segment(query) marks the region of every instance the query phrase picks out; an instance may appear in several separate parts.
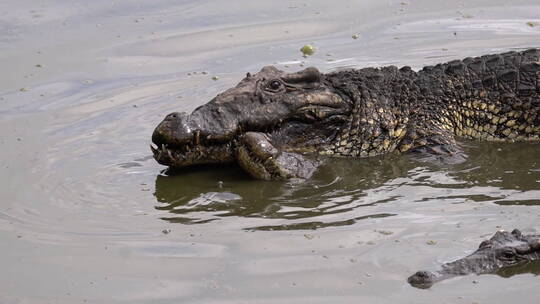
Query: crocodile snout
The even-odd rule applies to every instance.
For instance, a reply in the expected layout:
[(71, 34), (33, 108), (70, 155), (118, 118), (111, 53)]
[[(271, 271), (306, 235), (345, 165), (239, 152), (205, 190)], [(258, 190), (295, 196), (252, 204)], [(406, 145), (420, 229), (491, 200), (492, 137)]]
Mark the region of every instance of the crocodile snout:
[(413, 275), (409, 277), (407, 281), (413, 286), (418, 288), (425, 289), (429, 288), (436, 282), (437, 278), (435, 274), (431, 272), (427, 271), (418, 271)]
[(178, 146), (193, 142), (194, 135), (197, 131), (195, 127), (190, 122), (189, 116), (187, 113), (179, 112), (174, 112), (167, 115), (159, 125), (155, 129), (152, 136), (152, 142), (158, 146), (165, 145)]

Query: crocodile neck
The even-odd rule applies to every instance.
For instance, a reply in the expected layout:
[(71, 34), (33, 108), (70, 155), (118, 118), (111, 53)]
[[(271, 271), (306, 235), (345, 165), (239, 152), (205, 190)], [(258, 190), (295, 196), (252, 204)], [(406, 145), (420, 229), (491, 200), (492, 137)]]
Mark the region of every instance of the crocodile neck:
[(341, 127), (336, 136), (324, 150), (323, 154), (339, 156), (367, 157), (382, 154), (396, 150), (407, 133), (410, 120), (410, 107), (409, 94), (414, 85), (413, 80), (417, 74), (409, 68), (403, 68), (399, 70), (393, 66), (378, 69), (370, 68), (342, 71), (326, 75), (326, 79), (331, 87), (351, 101), (351, 112), (347, 120)]

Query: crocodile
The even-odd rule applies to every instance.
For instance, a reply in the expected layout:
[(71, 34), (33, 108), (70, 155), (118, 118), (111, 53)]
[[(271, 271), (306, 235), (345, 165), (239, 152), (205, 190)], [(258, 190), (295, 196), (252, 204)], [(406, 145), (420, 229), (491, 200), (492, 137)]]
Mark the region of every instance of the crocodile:
[(529, 49), (462, 59), (425, 67), (417, 72), (408, 66), (401, 67), (391, 66), (339, 70), (324, 74), (312, 66), (297, 72), (288, 73), (271, 66), (264, 67), (256, 74), (248, 74), (236, 86), (221, 93), (207, 103), (195, 109), (191, 114), (175, 112), (166, 116), (153, 132), (151, 148), (158, 163), (174, 168), (203, 164), (236, 163), (252, 177), (265, 180), (280, 180), (298, 177), (307, 179), (314, 173), (326, 156), (362, 158), (392, 153), (411, 153), (440, 160), (462, 161), (467, 157), (456, 140), (465, 139), (512, 142), (517, 141), (540, 141), (540, 49)]
[(428, 271), (418, 271), (407, 279), (412, 286), (425, 289), (431, 287), (434, 283), (457, 276), (462, 276), (472, 274), (491, 274), (500, 272), (509, 267), (533, 262), (540, 261), (540, 235), (524, 235), (516, 229), (511, 232), (505, 231), (498, 231), (488, 240), (483, 241), (475, 252), (461, 259), (451, 262), (443, 264), (440, 270), (432, 272)]

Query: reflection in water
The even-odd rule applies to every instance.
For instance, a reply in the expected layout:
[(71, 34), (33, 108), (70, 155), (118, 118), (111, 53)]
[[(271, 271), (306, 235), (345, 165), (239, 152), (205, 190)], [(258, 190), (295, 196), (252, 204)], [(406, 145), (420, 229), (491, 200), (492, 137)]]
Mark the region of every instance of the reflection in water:
[[(272, 182), (253, 180), (247, 176), (236, 166), (213, 167), (207, 166), (172, 172), (166, 171), (164, 175), (159, 175), (156, 180), (156, 198), (162, 205), (155, 207), (159, 210), (166, 210), (175, 215), (162, 218), (167, 221), (188, 224), (206, 223), (222, 217), (232, 216), (271, 219), (277, 220), (279, 224), (245, 228), (264, 230), (313, 229), (331, 226), (350, 225), (361, 219), (367, 218), (391, 216), (392, 214), (359, 214), (353, 211), (358, 208), (392, 201), (395, 197), (385, 197), (381, 199), (368, 198), (365, 190), (381, 186), (388, 180), (404, 176), (414, 165), (393, 156), (352, 161), (330, 159), (324, 167), (310, 180), (295, 180), (279, 182)], [(345, 214), (336, 218), (335, 214)], [(282, 220), (288, 220), (285, 224)]]
[(528, 273), (531, 273), (535, 275), (540, 275), (540, 261), (534, 261), (532, 262), (526, 262), (511, 266), (500, 269), (497, 273), (497, 275), (507, 278), (516, 275)]
[(502, 189), (513, 189), (521, 191), (536, 190), (540, 190), (540, 173), (539, 169), (540, 165), (540, 152), (539, 145), (535, 143), (507, 143), (499, 144), (484, 142), (474, 142), (472, 147), (468, 150), (469, 159), (460, 170), (451, 174), (457, 178), (467, 182), (471, 185), (487, 185), (501, 188)]
[[(370, 212), (365, 207), (392, 202), (402, 197), (393, 190), (403, 186), (423, 187), (427, 186), (433, 189), (434, 197), (424, 196), (419, 201), (446, 199), (461, 203), (472, 202), (491, 202), (503, 205), (521, 204), (526, 205), (538, 205), (538, 201), (529, 194), (524, 196), (522, 200), (506, 199), (509, 192), (517, 195), (522, 192), (540, 190), (540, 173), (537, 162), (538, 144), (510, 144), (472, 143), (466, 148), (469, 158), (464, 163), (452, 165), (419, 161), (411, 156), (392, 155), (365, 159), (329, 159), (312, 179), (272, 182), (253, 180), (247, 176), (237, 166), (206, 166), (184, 169), (176, 171), (168, 170), (157, 176), (154, 194), (160, 204), (155, 209), (168, 211), (171, 215), (161, 217), (165, 221), (186, 224), (197, 224), (206, 223), (226, 217), (264, 218), (267, 224), (243, 229), (267, 230), (316, 229), (327, 227), (351, 225), (366, 218), (393, 216), (400, 212)], [(459, 190), (448, 193), (442, 189)]]
[(372, 218), (381, 218), (393, 216), (396, 214), (383, 213), (379, 213), (381, 214), (376, 214), (359, 217), (347, 220), (340, 221), (328, 222), (315, 221), (292, 224), (275, 225), (252, 227), (254, 228), (246, 228), (246, 230), (276, 231), (279, 230), (305, 230), (309, 229), (313, 230), (321, 228), (332, 227), (344, 226), (351, 225), (357, 222), (357, 221)]

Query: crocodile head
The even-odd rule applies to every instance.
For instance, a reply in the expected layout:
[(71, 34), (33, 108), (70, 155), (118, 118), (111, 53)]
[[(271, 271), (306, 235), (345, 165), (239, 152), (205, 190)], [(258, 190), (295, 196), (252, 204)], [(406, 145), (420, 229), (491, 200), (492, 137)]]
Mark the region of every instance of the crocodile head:
[(314, 162), (304, 158), (303, 153), (317, 151), (330, 142), (335, 136), (350, 110), (350, 103), (333, 89), (316, 68), (311, 67), (295, 73), (286, 73), (268, 65), (255, 75), (249, 74), (234, 87), (218, 95), (208, 103), (197, 108), (191, 114), (181, 113), (170, 113), (156, 128), (152, 137), (154, 158), (161, 164), (176, 168), (202, 164), (237, 162), (248, 174), (261, 179), (284, 179), (292, 177), (309, 177), (316, 167)]
[(408, 278), (408, 282), (415, 287), (424, 288), (428, 288), (437, 282), (449, 278), (462, 275), (496, 273), (508, 267), (523, 263), (540, 260), (540, 235), (524, 235), (516, 229), (511, 232), (503, 231), (496, 232), (493, 237), (482, 242), (477, 250), (470, 255), (461, 259), (448, 263), (442, 265), (442, 269), (434, 272), (426, 271), (419, 271)]

